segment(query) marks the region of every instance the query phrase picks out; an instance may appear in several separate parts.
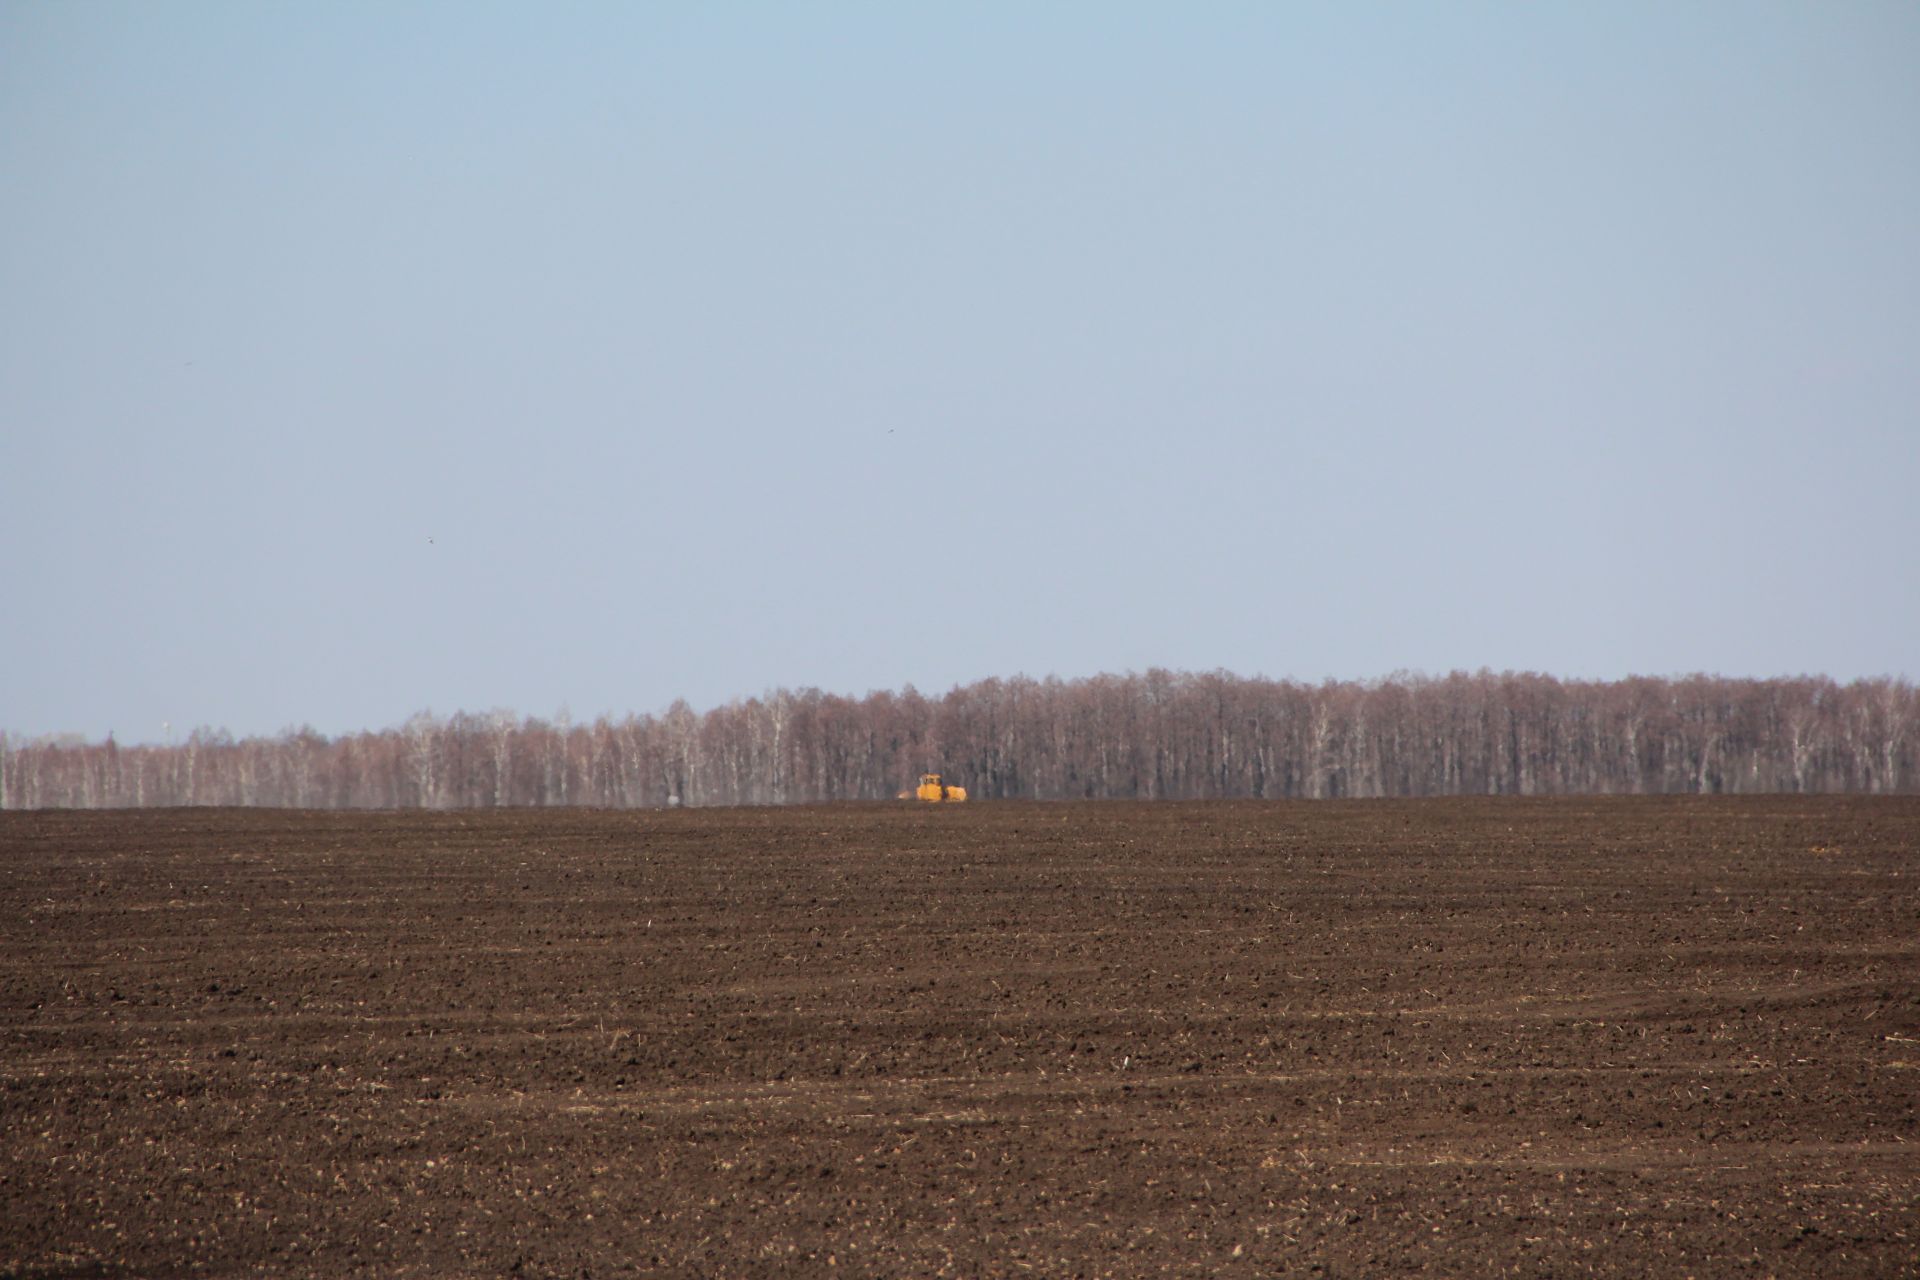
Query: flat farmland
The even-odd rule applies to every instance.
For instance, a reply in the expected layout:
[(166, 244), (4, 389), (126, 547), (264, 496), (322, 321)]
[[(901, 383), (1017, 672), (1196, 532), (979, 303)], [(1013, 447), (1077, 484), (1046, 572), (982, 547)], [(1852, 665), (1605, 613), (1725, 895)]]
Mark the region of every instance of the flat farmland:
[(630, 812), (309, 813), (254, 810), (0, 813), (0, 1274), (25, 1277), (141, 1275), (1514, 1275), (1891, 1276), (1920, 1269), (1920, 802), (1913, 797), (831, 807)]

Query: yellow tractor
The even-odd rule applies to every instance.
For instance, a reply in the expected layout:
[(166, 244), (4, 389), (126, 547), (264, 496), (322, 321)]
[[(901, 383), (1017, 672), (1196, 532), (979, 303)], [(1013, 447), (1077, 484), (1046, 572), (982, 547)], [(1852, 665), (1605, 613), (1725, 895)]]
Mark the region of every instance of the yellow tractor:
[(921, 776), (917, 789), (898, 792), (898, 799), (916, 799), (928, 802), (960, 802), (967, 800), (967, 791), (962, 787), (943, 784), (941, 774), (928, 773)]

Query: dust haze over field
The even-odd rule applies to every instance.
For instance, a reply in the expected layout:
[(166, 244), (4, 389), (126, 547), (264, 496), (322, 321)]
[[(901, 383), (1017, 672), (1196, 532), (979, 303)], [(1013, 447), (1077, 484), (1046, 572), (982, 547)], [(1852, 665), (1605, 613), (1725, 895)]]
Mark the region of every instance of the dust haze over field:
[(1920, 802), (1908, 797), (800, 807), (690, 811), (313, 814), (255, 810), (0, 814), (0, 1119), (0, 1272), (25, 1276), (198, 1274), (879, 1275), (1448, 1274), (1886, 1276), (1920, 1269)]

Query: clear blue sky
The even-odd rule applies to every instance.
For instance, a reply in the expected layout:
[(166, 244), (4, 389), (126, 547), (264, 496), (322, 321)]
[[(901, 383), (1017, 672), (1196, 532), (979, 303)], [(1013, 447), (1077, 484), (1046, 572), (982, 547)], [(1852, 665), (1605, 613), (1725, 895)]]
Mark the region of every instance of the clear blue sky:
[(838, 691), (1165, 666), (1313, 679), (1490, 666), (1576, 676), (1920, 673), (1920, 14), (1913, 3), (1487, 5), (0, 3), (0, 729), (153, 740), (203, 723), (251, 734), (306, 723), (330, 733), (397, 724), (418, 709), (619, 715), (808, 685)]

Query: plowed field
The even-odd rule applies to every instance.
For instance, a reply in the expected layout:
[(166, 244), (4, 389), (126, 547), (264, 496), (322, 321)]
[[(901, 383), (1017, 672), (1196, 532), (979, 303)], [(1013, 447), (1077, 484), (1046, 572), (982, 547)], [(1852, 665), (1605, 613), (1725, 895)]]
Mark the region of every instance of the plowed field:
[(1920, 798), (871, 806), (718, 811), (323, 814), (247, 810), (0, 814), (0, 1275), (309, 1275), (1519, 1275), (1892, 1276), (1920, 1271)]

